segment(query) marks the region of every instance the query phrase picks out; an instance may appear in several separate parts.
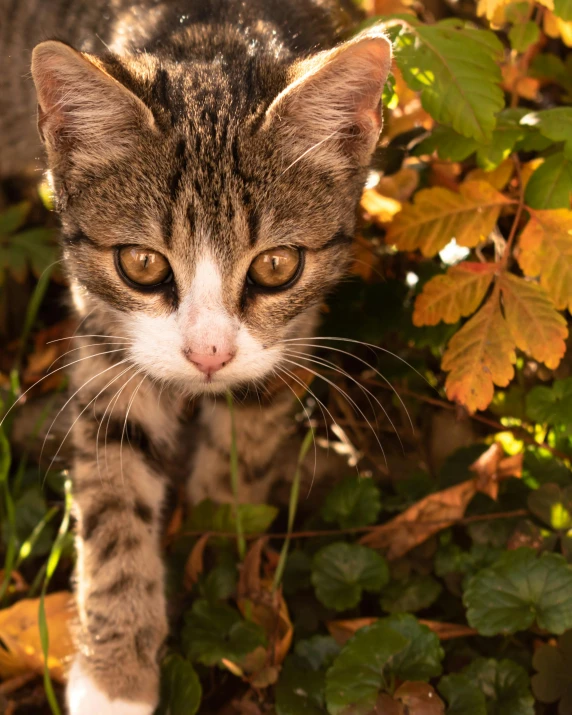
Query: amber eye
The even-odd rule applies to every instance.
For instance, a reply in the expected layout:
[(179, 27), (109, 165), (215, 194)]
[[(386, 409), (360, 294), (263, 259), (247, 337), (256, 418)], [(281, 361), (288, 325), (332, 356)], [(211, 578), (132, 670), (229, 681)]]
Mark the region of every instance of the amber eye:
[(172, 273), (170, 265), (166, 258), (158, 252), (148, 249), (139, 248), (134, 246), (124, 246), (118, 250), (117, 255), (118, 264), (120, 271), (125, 278), (138, 286), (147, 287), (153, 287), (165, 282), (171, 277)]
[(283, 247), (269, 250), (258, 255), (251, 264), (248, 272), (248, 276), (251, 281), (256, 284), (263, 287), (272, 288), (282, 287), (291, 281), (298, 273), (301, 263), (301, 252), (297, 248)]

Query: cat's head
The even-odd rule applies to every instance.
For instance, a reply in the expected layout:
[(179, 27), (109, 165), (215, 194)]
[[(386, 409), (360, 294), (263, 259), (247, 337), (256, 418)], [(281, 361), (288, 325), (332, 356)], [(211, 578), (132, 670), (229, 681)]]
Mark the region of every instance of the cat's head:
[(229, 67), (224, 61), (177, 63), (142, 53), (125, 58), (108, 55), (100, 59), (80, 53), (60, 42), (46, 41), (34, 49), (32, 68), (39, 104), (39, 129), (46, 148), (62, 223), (65, 256), (80, 313), (93, 312), (113, 336), (130, 341), (129, 357), (152, 377), (177, 383), (190, 392), (219, 391), (270, 375), (283, 359), (284, 340), (308, 334), (318, 305), (347, 269), (356, 205), (381, 126), (380, 97), (390, 67), (391, 47), (381, 30), (373, 28), (337, 48), (291, 64), (276, 62), (269, 71), (260, 61), (248, 76), (239, 76), (242, 66)]

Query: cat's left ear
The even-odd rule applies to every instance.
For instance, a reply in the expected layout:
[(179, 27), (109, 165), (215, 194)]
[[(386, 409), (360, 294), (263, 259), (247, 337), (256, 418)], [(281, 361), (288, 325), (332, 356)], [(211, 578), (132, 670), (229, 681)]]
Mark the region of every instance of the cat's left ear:
[(294, 66), (292, 81), (273, 102), (267, 111), (265, 126), (279, 133), (284, 151), (296, 159), (306, 153), (308, 159), (324, 164), (332, 170), (345, 168), (349, 165), (367, 165), (377, 143), (382, 125), (381, 96), (391, 65), (392, 47), (383, 31), (377, 26), (364, 31), (351, 40), (329, 51), (323, 52)]
[(49, 157), (51, 167), (73, 166), (79, 171), (93, 168), (125, 155), (134, 147), (139, 131), (154, 130), (154, 118), (148, 107), (124, 85), (108, 74), (103, 65), (97, 58), (79, 52), (64, 43), (56, 41), (45, 41), (36, 46), (32, 55), (32, 73), (37, 92), (38, 104), (38, 127)]

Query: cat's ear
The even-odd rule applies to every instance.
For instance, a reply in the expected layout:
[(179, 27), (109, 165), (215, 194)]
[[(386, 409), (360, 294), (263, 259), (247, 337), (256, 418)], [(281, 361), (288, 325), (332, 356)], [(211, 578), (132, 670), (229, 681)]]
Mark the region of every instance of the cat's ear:
[(293, 69), (293, 80), (273, 102), (267, 112), (265, 124), (280, 133), (284, 150), (295, 158), (302, 157), (305, 151), (308, 158), (325, 164), (333, 169), (351, 165), (367, 165), (378, 140), (382, 124), (381, 95), (390, 69), (392, 52), (391, 44), (380, 27), (373, 27), (361, 33), (351, 40), (335, 48), (298, 63)]
[(38, 104), (38, 126), (41, 137), (46, 146), (51, 164), (73, 157), (74, 166), (89, 169), (125, 155), (133, 145), (137, 132), (145, 128), (154, 128), (154, 118), (148, 107), (126, 87), (108, 74), (96, 58), (81, 53), (58, 41), (46, 41), (36, 46), (32, 55), (32, 73), (37, 92)]

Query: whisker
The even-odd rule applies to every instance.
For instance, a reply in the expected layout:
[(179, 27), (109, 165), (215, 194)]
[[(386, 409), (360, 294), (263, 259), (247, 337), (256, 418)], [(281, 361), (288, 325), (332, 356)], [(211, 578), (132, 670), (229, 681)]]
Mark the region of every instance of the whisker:
[[(58, 418), (66, 407), (71, 401), (86, 385), (106, 372), (127, 362), (127, 359), (116, 364), (114, 364), (94, 375), (85, 382), (76, 390), (59, 411), (51, 424), (43, 443), (39, 461), (41, 462), (42, 455), (45, 447), (46, 441), (50, 432)], [(67, 431), (50, 463), (50, 464), (46, 473), (50, 471), (54, 462), (59, 454), (63, 445), (67, 439), (76, 423), (92, 403), (107, 387), (106, 385), (81, 411)], [(116, 378), (109, 383), (111, 384)]]
[[(107, 446), (107, 441), (109, 426), (112, 418), (112, 414), (123, 391), (133, 379), (143, 372), (143, 368), (139, 368), (124, 384), (117, 392), (114, 399), (114, 403), (108, 416), (104, 439), (104, 455), (106, 472), (109, 476), (109, 468)], [(123, 439), (123, 432), (122, 434), (121, 443)], [(120, 448), (120, 456), (121, 454), (121, 446)]]
[(127, 426), (128, 417), (136, 396), (139, 390), (146, 379), (146, 375), (143, 375), (142, 379), (137, 386), (130, 400), (126, 413), (121, 437), (120, 448), (120, 469), (123, 486), (125, 484), (123, 468), (123, 446), (124, 438)]
[(379, 438), (365, 414), (350, 395), (349, 395), (332, 381), (324, 376), (308, 367), (294, 361), (287, 359), (285, 361), (307, 370), (326, 382), (336, 389), (342, 396), (346, 398), (351, 405), (356, 409), (368, 425), (378, 444), (382, 453), (387, 468), (388, 468), (388, 464), (384, 449)]
[(130, 338), (123, 336), (117, 336), (105, 334), (87, 334), (77, 335), (73, 335), (51, 340), (46, 342), (46, 346), (47, 345), (67, 340), (75, 340), (85, 338), (94, 338), (98, 337), (112, 339), (123, 340), (131, 342), (134, 342), (132, 338)]
[[(53, 361), (48, 368), (48, 372), (52, 367), (52, 366), (67, 355), (75, 351), (94, 346), (105, 347), (112, 345), (128, 345), (128, 343), (114, 342), (107, 342), (103, 343), (93, 343), (85, 345), (80, 346), (69, 350), (64, 353), (56, 358)], [(120, 349), (117, 349), (116, 352), (120, 352)]]

